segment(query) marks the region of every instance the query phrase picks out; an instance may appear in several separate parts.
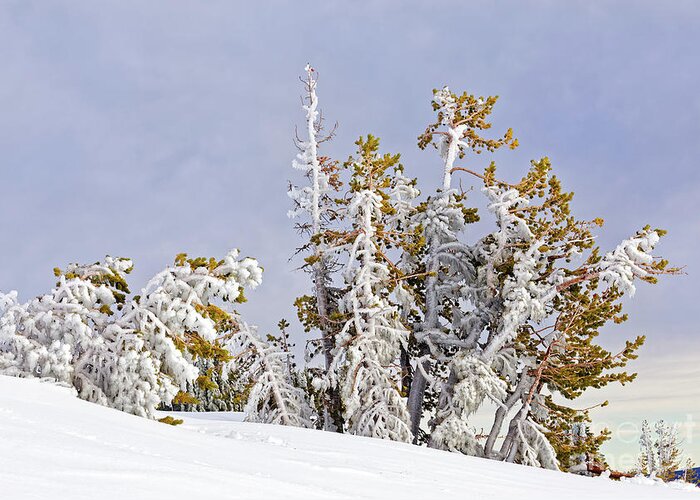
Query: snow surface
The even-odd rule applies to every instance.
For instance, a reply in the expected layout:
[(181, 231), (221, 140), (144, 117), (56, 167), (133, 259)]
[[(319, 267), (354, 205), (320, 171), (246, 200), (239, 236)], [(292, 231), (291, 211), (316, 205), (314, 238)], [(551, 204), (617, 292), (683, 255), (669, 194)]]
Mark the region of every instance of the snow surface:
[(584, 477), (492, 461), (398, 443), (296, 428), (239, 422), (239, 413), (184, 414), (185, 425), (174, 427), (82, 401), (73, 396), (72, 390), (36, 380), (0, 376), (0, 498), (9, 500), (38, 499), (46, 500), (177, 499), (324, 499), (329, 500), (370, 498), (435, 499), (558, 499), (563, 498), (636, 500), (649, 499), (696, 498), (693, 493), (652, 485), (622, 484), (605, 479)]

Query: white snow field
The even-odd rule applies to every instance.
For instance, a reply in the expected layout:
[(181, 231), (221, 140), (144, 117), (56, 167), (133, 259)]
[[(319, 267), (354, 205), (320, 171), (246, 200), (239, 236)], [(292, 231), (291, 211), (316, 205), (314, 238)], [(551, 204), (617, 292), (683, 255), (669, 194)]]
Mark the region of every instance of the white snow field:
[(326, 499), (520, 499), (633, 499), (698, 498), (693, 493), (652, 485), (622, 484), (605, 479), (583, 477), (492, 461), (386, 441), (286, 427), (238, 422), (235, 414), (187, 414), (185, 425), (175, 427), (122, 413), (77, 399), (70, 390), (37, 380), (0, 376), (0, 500), (40, 499), (44, 500), (179, 499)]

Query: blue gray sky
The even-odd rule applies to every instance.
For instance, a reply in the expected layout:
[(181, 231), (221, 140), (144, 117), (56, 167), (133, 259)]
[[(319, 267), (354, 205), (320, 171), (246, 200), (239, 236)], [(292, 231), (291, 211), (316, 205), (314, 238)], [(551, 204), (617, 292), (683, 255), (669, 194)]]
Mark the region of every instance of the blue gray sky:
[[(24, 299), (44, 291), (53, 284), (52, 267), (76, 261), (95, 261), (105, 254), (131, 256), (136, 264), (131, 287), (136, 289), (180, 252), (218, 257), (234, 246), (259, 259), (266, 269), (264, 282), (241, 310), (250, 321), (270, 330), (280, 317), (295, 318), (290, 302), (309, 287), (305, 277), (288, 261), (298, 240), (287, 218), (286, 182), (297, 174), (292, 169), (294, 125), (301, 123), (299, 75), (308, 61), (320, 71), (319, 96), (326, 116), (339, 124), (339, 135), (326, 151), (342, 159), (350, 153), (356, 136), (370, 132), (382, 137), (385, 151), (400, 152), (408, 174), (419, 177), (425, 190), (437, 186), (440, 165), (434, 151), (419, 152), (415, 138), (432, 118), (430, 90), (445, 84), (474, 93), (501, 95), (494, 117), (495, 130), (513, 127), (522, 147), (496, 156), (502, 177), (514, 178), (524, 173), (530, 159), (548, 155), (567, 188), (575, 191), (574, 211), (582, 217), (602, 216), (608, 221), (599, 243), (608, 248), (646, 223), (671, 231), (658, 251), (676, 264), (687, 265), (687, 276), (665, 280), (657, 286), (643, 286), (629, 305), (630, 322), (605, 333), (607, 344), (617, 346), (628, 336), (645, 333), (649, 339), (635, 365), (640, 380), (623, 390), (615, 388), (586, 396), (586, 402), (609, 398), (612, 404), (595, 414), (616, 432), (607, 450), (614, 464), (637, 451), (630, 427), (646, 417), (682, 422), (686, 449), (700, 462), (700, 429), (687, 422), (700, 418), (700, 344), (694, 275), (700, 264), (700, 169), (700, 70), (696, 48), (700, 46), (700, 4), (692, 1), (481, 2), (477, 1), (410, 2), (406, 1), (333, 2), (59, 1), (0, 1), (0, 290), (18, 289)], [(478, 158), (469, 166), (483, 168), (487, 159)]]

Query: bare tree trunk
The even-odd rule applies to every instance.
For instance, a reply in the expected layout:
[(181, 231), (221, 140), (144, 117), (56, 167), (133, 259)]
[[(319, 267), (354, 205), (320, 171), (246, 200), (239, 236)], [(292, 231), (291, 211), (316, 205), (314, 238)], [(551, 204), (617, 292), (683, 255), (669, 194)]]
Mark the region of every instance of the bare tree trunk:
[[(414, 438), (414, 443), (417, 443), (419, 430), (423, 412), (423, 404), (428, 381), (423, 373), (428, 371), (430, 367), (430, 363), (428, 360), (420, 361), (423, 371), (417, 366), (413, 377), (408, 398), (408, 409), (411, 420), (411, 428)], [(439, 270), (439, 264), (435, 258), (429, 262), (427, 271), (430, 273), (426, 279), (426, 296), (425, 303), (426, 311), (424, 321), (422, 324), (417, 325), (419, 330), (428, 331), (439, 328), (437, 288), (437, 274)], [(422, 356), (428, 353), (428, 348), (420, 342), (419, 347), (420, 355)]]
[(507, 412), (505, 408), (499, 407), (496, 412), (493, 424), (486, 442), (484, 446), (484, 456), (487, 458), (493, 459), (497, 458), (494, 448), (496, 440), (501, 429)]
[(321, 259), (314, 264), (313, 271), (314, 290), (316, 301), (317, 310), (319, 317), (319, 322), (322, 335), (322, 344), (326, 371), (329, 371), (333, 358), (333, 353), (334, 341), (330, 326), (328, 319), (329, 315), (328, 298), (328, 292), (326, 284), (326, 276), (325, 267)]
[(407, 405), (411, 421), (411, 430), (415, 445), (418, 442), (419, 432), (423, 411), (423, 405), (424, 397), (427, 386), (427, 380), (422, 372), (430, 370), (430, 363), (427, 359), (421, 362), (423, 370), (418, 368), (414, 371), (410, 386)]
[(408, 351), (403, 347), (401, 347), (400, 361), (401, 371), (401, 394), (405, 396), (409, 393), (412, 382), (413, 375), (412, 368), (410, 364), (410, 357)]
[(529, 409), (527, 405), (524, 405), (518, 412), (515, 417), (511, 420), (508, 433), (501, 447), (500, 454), (507, 462), (514, 462), (518, 448), (518, 438), (517, 436), (520, 422), (524, 420), (527, 416)]

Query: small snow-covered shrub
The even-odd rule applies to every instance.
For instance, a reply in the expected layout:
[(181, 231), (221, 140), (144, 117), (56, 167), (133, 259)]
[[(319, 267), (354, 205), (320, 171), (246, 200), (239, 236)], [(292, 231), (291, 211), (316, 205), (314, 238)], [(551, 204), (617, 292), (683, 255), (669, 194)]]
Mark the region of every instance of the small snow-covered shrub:
[(241, 375), (250, 385), (247, 404), (244, 410), (246, 421), (296, 426), (309, 428), (313, 427), (314, 413), (307, 400), (307, 395), (294, 381), (295, 375), (290, 353), (280, 347), (277, 343), (262, 339), (258, 334), (256, 328), (243, 323), (238, 331), (231, 335), (225, 346), (232, 356), (232, 361), (224, 366), (224, 376), (230, 370), (245, 366)]

